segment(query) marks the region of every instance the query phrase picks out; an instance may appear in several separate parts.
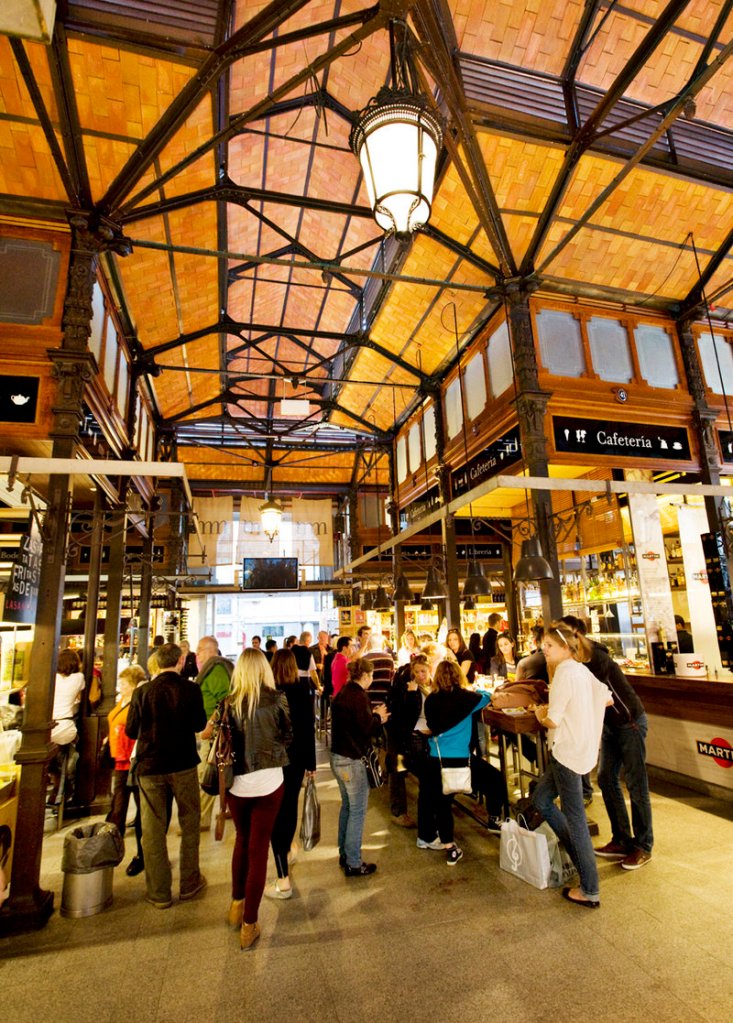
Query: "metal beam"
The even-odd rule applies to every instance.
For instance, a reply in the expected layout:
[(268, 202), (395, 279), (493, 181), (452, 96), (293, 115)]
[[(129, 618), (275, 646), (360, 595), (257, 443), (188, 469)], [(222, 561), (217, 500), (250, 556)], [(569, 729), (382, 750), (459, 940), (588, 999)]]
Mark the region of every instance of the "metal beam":
[(690, 0), (670, 0), (665, 10), (655, 22), (615, 80), (575, 135), (567, 151), (523, 259), (520, 271), (521, 276), (528, 276), (533, 272), (536, 257), (547, 236), (548, 232), (568, 188), (575, 168), (584, 152), (589, 148), (593, 136), (615, 105), (622, 97), (627, 89), (671, 27), (680, 13), (688, 4)]
[[(244, 125), (267, 114), (276, 102), (288, 95), (338, 58), (352, 50), (365, 39), (386, 24), (389, 16), (376, 8), (361, 12), (365, 20), (361, 26), (254, 104), (246, 111), (231, 118), (229, 125), (187, 155), (154, 181), (140, 190), (125, 206), (122, 212), (144, 199), (222, 142), (234, 137)], [(115, 207), (140, 179), (152, 161), (194, 109), (201, 95), (224, 68), (222, 57), (218, 53), (215, 61), (209, 61), (174, 102), (139, 151), (131, 159), (114, 181), (102, 203)], [(240, 57), (235, 48), (242, 39), (261, 39), (303, 6), (307, 6), (308, 0), (275, 0), (230, 38), (224, 58), (227, 64)]]

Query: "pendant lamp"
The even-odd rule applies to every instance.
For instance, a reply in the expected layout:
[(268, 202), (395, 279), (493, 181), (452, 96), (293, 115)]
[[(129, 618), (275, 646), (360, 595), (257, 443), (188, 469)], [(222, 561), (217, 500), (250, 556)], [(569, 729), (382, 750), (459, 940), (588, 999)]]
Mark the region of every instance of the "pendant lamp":
[(372, 606), (374, 611), (390, 611), (392, 608), (392, 603), (383, 585), (380, 584), (377, 588), (376, 592), (374, 596)]
[(417, 77), (408, 52), (407, 29), (404, 22), (393, 20), (390, 24), (390, 42), (392, 85), (383, 87), (358, 115), (350, 133), (349, 145), (360, 162), (370, 202), (376, 222), (383, 230), (403, 237), (408, 236), (426, 223), (430, 216), (437, 160), (442, 147), (443, 133), (439, 118), (431, 111), (427, 99), (418, 90)]
[(268, 499), (259, 509), (261, 520), (262, 529), (272, 543), (279, 532), (279, 528), (282, 518), (283, 508), (272, 499)]
[(467, 566), (468, 572), (463, 591), (464, 596), (468, 597), (489, 595), (491, 591), (490, 583), (484, 574), (482, 566), (476, 559), (470, 559)]
[(428, 569), (428, 573), (426, 583), (422, 593), (422, 599), (427, 600), (446, 599), (448, 596), (448, 588), (438, 569), (432, 564)]
[(552, 569), (543, 554), (538, 536), (534, 536), (522, 541), (521, 556), (514, 570), (514, 581), (526, 583), (539, 581), (545, 579), (550, 579), (554, 578)]
[(400, 572), (397, 577), (393, 597), (394, 602), (401, 601), (411, 603), (413, 600), (413, 594), (408, 581), (404, 573)]

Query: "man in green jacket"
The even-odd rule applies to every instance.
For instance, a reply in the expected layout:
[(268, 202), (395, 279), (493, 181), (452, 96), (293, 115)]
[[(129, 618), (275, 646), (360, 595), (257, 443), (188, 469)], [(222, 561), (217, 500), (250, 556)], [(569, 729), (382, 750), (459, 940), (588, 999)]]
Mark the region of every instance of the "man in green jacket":
[[(229, 693), (230, 681), (234, 666), (231, 661), (221, 656), (216, 639), (212, 636), (206, 636), (200, 639), (196, 651), (198, 674), (195, 680), (201, 690), (207, 721), (211, 718), (218, 704)], [(201, 791), (201, 831), (210, 830), (212, 812), (216, 797), (208, 795)], [(201, 781), (210, 749), (210, 740), (201, 740), (200, 750), (199, 781)]]

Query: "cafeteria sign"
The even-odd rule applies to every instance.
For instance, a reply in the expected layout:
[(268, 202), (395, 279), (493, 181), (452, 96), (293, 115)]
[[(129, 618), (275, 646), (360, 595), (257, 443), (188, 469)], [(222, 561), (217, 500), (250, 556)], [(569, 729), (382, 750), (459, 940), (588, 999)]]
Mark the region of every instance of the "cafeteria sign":
[(23, 624), (31, 624), (35, 623), (40, 575), (40, 568), (42, 544), (36, 522), (32, 520), (30, 529), (21, 541), (19, 558), (13, 565), (10, 580), (5, 598), (3, 613), (3, 621), (8, 623)]
[(453, 496), (457, 497), (497, 474), (520, 459), (521, 455), (519, 428), (515, 426), (510, 432), (492, 443), (480, 454), (452, 474), (452, 488)]
[(655, 426), (651, 424), (624, 423), (553, 416), (553, 432), (556, 451), (577, 454), (604, 455), (615, 457), (629, 457), (658, 460), (662, 459), (691, 460), (691, 454), (688, 434), (685, 428)]

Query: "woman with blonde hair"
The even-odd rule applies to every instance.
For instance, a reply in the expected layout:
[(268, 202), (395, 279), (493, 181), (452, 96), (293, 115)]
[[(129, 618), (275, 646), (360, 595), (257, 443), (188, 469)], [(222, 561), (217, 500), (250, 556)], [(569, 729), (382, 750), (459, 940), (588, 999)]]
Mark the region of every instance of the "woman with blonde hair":
[(284, 790), (282, 802), (272, 831), (271, 842), (278, 879), (264, 890), (265, 897), (283, 900), (292, 898), (292, 887), (289, 875), (288, 857), (297, 825), (299, 796), (304, 776), (314, 777), (316, 772), (316, 760), (314, 706), (308, 681), (299, 677), (298, 665), (291, 650), (276, 650), (272, 658), (271, 667), (277, 688), (287, 699), (293, 735), (292, 743), (288, 751), (290, 763), (284, 767)]
[[(583, 801), (582, 776), (590, 771), (597, 763), (605, 710), (613, 701), (610, 690), (586, 667), (592, 651), (586, 639), (563, 622), (554, 622), (545, 632), (542, 646), (552, 681), (548, 705), (539, 705), (534, 709), (538, 722), (548, 729), (549, 763), (532, 796), (533, 803), (565, 846), (579, 874), (580, 886), (563, 888), (563, 896), (571, 902), (589, 908), (600, 907), (598, 873)], [(554, 802), (560, 796), (560, 809)]]
[(228, 806), (237, 832), (232, 859), (232, 898), (228, 919), (231, 927), (240, 927), (240, 947), (244, 950), (251, 949), (259, 937), (258, 911), (265, 886), (269, 843), (284, 793), (284, 767), (289, 763), (287, 750), (292, 737), (287, 698), (277, 690), (271, 667), (264, 654), (258, 650), (249, 647), (240, 654), (231, 677), (230, 694), (217, 709), (215, 719), (228, 713), (231, 726), (234, 761), (234, 779), (228, 794)]
[(491, 695), (470, 690), (465, 676), (456, 662), (446, 660), (438, 664), (433, 677), (433, 692), (426, 698), (424, 706), (425, 718), (430, 734), (429, 742), (430, 756), (424, 780), (426, 790), (425, 801), (431, 812), (430, 831), (438, 831), (431, 842), (427, 842), (427, 831), (418, 841), (418, 848), (445, 849), (446, 861), (449, 866), (457, 864), (464, 854), (454, 841), (454, 826), (452, 810), (453, 795), (443, 793), (441, 767), (463, 767), (469, 765), (473, 714), (488, 704)]
[(413, 630), (408, 628), (403, 632), (398, 653), (397, 660), (398, 667), (409, 663), (411, 658), (419, 652), (419, 648), (416, 636)]

